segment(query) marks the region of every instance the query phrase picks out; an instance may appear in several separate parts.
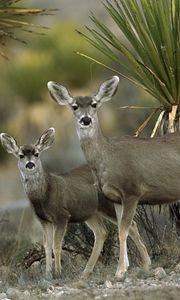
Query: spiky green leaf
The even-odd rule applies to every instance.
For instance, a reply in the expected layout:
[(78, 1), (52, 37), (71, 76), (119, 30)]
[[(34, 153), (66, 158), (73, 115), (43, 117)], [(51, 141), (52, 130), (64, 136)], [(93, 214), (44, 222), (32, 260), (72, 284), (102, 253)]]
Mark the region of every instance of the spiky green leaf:
[[(171, 105), (180, 103), (180, 0), (125, 0), (105, 0), (104, 5), (106, 10), (119, 29), (119, 33), (115, 33), (102, 21), (92, 14), (90, 17), (95, 27), (94, 29), (88, 29), (90, 34), (84, 34), (85, 38), (95, 47), (101, 51), (120, 66), (120, 72), (124, 74), (136, 83), (141, 85), (151, 94), (166, 107)], [(122, 33), (130, 44), (129, 48), (122, 37)], [(122, 61), (122, 56), (126, 61)]]
[[(18, 37), (15, 32), (16, 30), (21, 31), (25, 31), (31, 33), (38, 33), (35, 29), (39, 28), (43, 29), (47, 29), (47, 27), (43, 26), (39, 26), (29, 22), (26, 20), (24, 20), (24, 17), (42, 15), (52, 14), (51, 13), (56, 10), (46, 9), (25, 8), (17, 6), (17, 3), (21, 1), (22, 0), (0, 0), (0, 43), (3, 47), (5, 45), (7, 40), (11, 39), (25, 43), (25, 41)], [(4, 51), (0, 50), (0, 55), (4, 57), (7, 57), (4, 53)]]

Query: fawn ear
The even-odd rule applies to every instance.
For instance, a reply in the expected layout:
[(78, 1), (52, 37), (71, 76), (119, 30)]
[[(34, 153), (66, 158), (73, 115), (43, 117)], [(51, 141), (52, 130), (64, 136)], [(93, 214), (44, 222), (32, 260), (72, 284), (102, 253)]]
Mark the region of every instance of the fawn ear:
[(58, 104), (63, 105), (65, 105), (72, 104), (73, 100), (73, 98), (69, 93), (67, 89), (63, 86), (59, 84), (52, 81), (49, 81), (47, 85), (49, 92), (53, 100), (55, 100)]
[(54, 141), (55, 137), (55, 130), (52, 126), (51, 128), (47, 129), (41, 136), (37, 141), (35, 144), (35, 147), (41, 152), (47, 149), (51, 146)]
[(16, 140), (12, 137), (9, 135), (5, 133), (1, 133), (0, 136), (1, 143), (3, 147), (7, 152), (12, 154), (16, 156), (18, 155), (19, 150), (19, 146), (17, 144)]
[(118, 87), (119, 79), (119, 77), (117, 76), (113, 76), (113, 77), (108, 80), (107, 80), (101, 84), (98, 91), (94, 96), (94, 100), (100, 103), (101, 102), (105, 102), (111, 100), (111, 99), (116, 92)]

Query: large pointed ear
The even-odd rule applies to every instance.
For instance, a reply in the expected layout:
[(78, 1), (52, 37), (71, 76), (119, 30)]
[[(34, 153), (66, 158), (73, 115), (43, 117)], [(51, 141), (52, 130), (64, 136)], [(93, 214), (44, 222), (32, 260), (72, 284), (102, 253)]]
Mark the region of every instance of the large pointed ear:
[(100, 102), (105, 102), (111, 100), (111, 99), (116, 92), (118, 87), (119, 79), (119, 77), (117, 76), (113, 76), (113, 77), (108, 80), (107, 80), (101, 84), (97, 93), (93, 96), (95, 101)]
[(16, 140), (12, 137), (9, 135), (5, 133), (1, 133), (0, 136), (1, 143), (3, 147), (7, 152), (12, 154), (16, 156), (18, 155), (19, 150), (19, 146), (17, 144)]
[(61, 105), (65, 105), (72, 104), (73, 100), (73, 98), (69, 93), (67, 89), (63, 86), (59, 84), (52, 81), (49, 81), (47, 84), (48, 89), (51, 96), (57, 103)]
[(55, 130), (52, 126), (51, 128), (47, 129), (41, 136), (37, 141), (35, 144), (35, 147), (39, 150), (37, 151), (41, 152), (47, 149), (51, 146), (54, 141), (55, 137)]

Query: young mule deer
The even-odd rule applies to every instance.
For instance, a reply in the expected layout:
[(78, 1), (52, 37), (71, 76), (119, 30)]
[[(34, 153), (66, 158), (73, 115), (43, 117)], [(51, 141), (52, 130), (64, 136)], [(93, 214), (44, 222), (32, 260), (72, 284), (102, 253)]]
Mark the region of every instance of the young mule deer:
[(107, 138), (102, 133), (98, 122), (97, 109), (105, 102), (110, 100), (117, 90), (119, 79), (116, 75), (101, 84), (98, 91), (94, 94), (90, 96), (73, 97), (65, 87), (52, 81), (48, 83), (48, 89), (53, 99), (60, 105), (67, 105), (73, 110), (74, 114), (78, 136), (87, 161), (93, 171), (95, 182), (100, 188), (104, 195), (110, 199), (115, 205), (119, 228), (119, 232), (120, 250), (118, 267), (116, 273), (116, 278), (123, 279), (128, 267), (127, 248), (127, 239), (134, 215), (138, 204), (147, 204), (152, 205), (176, 202), (180, 197), (180, 134), (171, 134), (160, 138), (146, 139), (130, 137)]
[[(46, 258), (46, 274), (48, 278), (52, 278), (52, 247), (55, 258), (55, 275), (59, 276), (61, 272), (61, 252), (63, 239), (67, 226), (68, 222), (81, 222), (85, 221), (94, 234), (95, 240), (93, 249), (83, 274), (82, 278), (87, 278), (92, 271), (102, 250), (107, 233), (101, 214), (116, 224), (116, 216), (113, 204), (106, 199), (101, 193), (98, 193), (93, 183), (93, 178), (90, 168), (86, 165), (80, 167), (60, 176), (55, 175), (44, 171), (41, 163), (40, 156), (42, 152), (50, 147), (54, 140), (55, 131), (53, 127), (44, 132), (35, 144), (18, 146), (14, 138), (5, 133), (0, 134), (1, 143), (6, 151), (15, 155), (18, 159), (18, 165), (21, 175), (23, 185), (26, 193), (34, 209), (35, 213), (42, 225), (44, 233), (44, 243)], [(138, 232), (135, 221), (130, 230), (130, 237), (134, 240), (139, 251), (145, 268), (149, 257), (146, 248), (143, 243)]]
[[(93, 250), (85, 269), (82, 278), (87, 278), (92, 271), (102, 250), (107, 233), (106, 228), (102, 219), (102, 216), (116, 224), (116, 215), (113, 203), (107, 200), (102, 193), (98, 193), (93, 183), (93, 178), (90, 168), (86, 165), (80, 167), (60, 176), (48, 173), (44, 171), (41, 163), (40, 156), (42, 152), (50, 147), (54, 140), (55, 129), (51, 128), (44, 132), (35, 144), (18, 146), (14, 138), (5, 133), (0, 134), (1, 142), (6, 151), (16, 156), (18, 160), (18, 165), (21, 175), (23, 185), (26, 193), (34, 209), (35, 213), (42, 225), (45, 239), (44, 244), (46, 256), (46, 275), (51, 278), (52, 272), (52, 244), (55, 258), (55, 270), (56, 276), (61, 274), (61, 254), (62, 242), (68, 222), (80, 222), (85, 221), (94, 234), (95, 240)], [(130, 229), (130, 235), (139, 250), (145, 269), (147, 261), (150, 261), (146, 248), (143, 243), (138, 232), (135, 221)]]

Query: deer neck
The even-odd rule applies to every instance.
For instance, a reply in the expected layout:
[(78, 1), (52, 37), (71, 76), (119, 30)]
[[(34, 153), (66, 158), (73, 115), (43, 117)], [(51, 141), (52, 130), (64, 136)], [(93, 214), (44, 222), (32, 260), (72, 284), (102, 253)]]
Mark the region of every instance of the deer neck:
[(21, 176), (25, 192), (30, 200), (35, 201), (37, 201), (45, 199), (45, 195), (48, 187), (48, 181), (47, 179), (48, 175), (43, 169), (41, 163), (40, 163), (36, 170), (33, 172), (32, 173), (28, 172), (22, 172), (21, 170)]
[(87, 161), (91, 168), (95, 173), (95, 174), (99, 173), (99, 169), (105, 168), (104, 167), (105, 162), (104, 158), (103, 153), (107, 143), (107, 140), (102, 133), (100, 126), (99, 125), (98, 118), (96, 115), (96, 118), (92, 124), (93, 124), (90, 130), (88, 129), (84, 129), (78, 128), (78, 133), (82, 149), (85, 155)]

